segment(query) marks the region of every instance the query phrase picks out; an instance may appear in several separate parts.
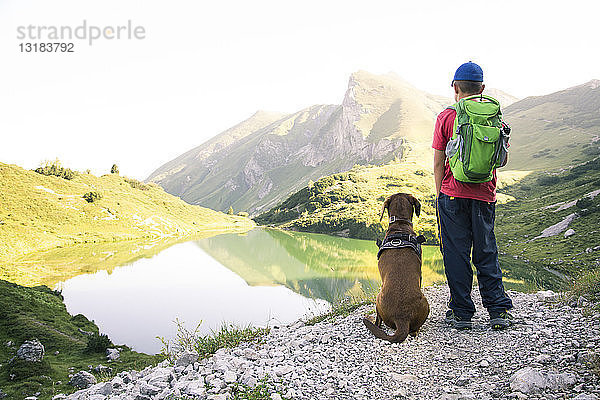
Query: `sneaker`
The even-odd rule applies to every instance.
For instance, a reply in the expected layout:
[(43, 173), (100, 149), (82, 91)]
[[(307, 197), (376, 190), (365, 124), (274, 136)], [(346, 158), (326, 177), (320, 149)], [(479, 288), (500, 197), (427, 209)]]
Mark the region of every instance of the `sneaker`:
[(445, 322), (449, 325), (458, 330), (472, 329), (472, 323), (470, 319), (462, 319), (455, 314), (453, 310), (448, 310), (446, 313)]
[(514, 324), (514, 318), (511, 314), (506, 311), (502, 312), (490, 312), (490, 324), (492, 329), (499, 330), (506, 329)]

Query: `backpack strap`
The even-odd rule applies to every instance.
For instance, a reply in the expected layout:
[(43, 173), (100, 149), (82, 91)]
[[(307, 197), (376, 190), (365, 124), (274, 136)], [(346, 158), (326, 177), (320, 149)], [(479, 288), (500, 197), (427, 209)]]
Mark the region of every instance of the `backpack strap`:
[(453, 105), (449, 105), (451, 106), (446, 107), (446, 109), (450, 109), (456, 111), (456, 107)]

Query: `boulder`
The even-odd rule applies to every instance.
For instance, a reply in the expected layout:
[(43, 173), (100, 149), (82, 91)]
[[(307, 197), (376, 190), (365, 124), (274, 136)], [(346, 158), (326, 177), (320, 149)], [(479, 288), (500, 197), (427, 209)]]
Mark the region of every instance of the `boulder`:
[(52, 400), (63, 400), (67, 398), (67, 396), (66, 395), (61, 393), (62, 394), (58, 394), (52, 397)]
[(106, 350), (106, 354), (108, 362), (109, 361), (114, 361), (120, 358), (120, 352), (119, 350), (114, 348), (111, 348)]
[(546, 388), (547, 384), (546, 378), (536, 369), (530, 367), (526, 367), (519, 370), (510, 377), (510, 387), (513, 391), (517, 391), (526, 394), (528, 394), (542, 391)]
[(7, 397), (7, 394), (5, 393), (0, 389), (0, 399), (4, 399), (3, 398)]
[(185, 367), (198, 361), (199, 357), (198, 353), (194, 351), (186, 351), (181, 354), (178, 357), (175, 362), (175, 367), (177, 367), (181, 366)]
[(567, 229), (569, 230), (565, 231), (564, 236), (566, 238), (570, 237), (574, 235), (575, 235), (575, 231), (572, 229)]
[(37, 339), (32, 339), (34, 340), (24, 342), (17, 351), (17, 357), (26, 361), (35, 362), (41, 362), (43, 358), (44, 354), (44, 347), (41, 342)]
[(96, 379), (91, 373), (84, 371), (80, 371), (74, 375), (69, 382), (69, 384), (79, 389), (85, 389), (97, 383)]

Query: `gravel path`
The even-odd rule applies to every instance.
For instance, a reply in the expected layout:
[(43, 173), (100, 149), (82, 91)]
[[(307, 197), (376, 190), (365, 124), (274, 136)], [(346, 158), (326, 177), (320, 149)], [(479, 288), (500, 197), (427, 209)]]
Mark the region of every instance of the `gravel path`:
[[(506, 331), (495, 332), (489, 328), (487, 314), (479, 309), (473, 320), (473, 331), (457, 331), (446, 326), (443, 321), (448, 290), (446, 286), (437, 286), (424, 289), (431, 308), (430, 316), (417, 338), (409, 338), (402, 344), (392, 344), (374, 338), (363, 325), (361, 318), (374, 307), (363, 307), (345, 318), (339, 317), (310, 327), (299, 323), (285, 327), (273, 328), (262, 345), (244, 346), (234, 349), (222, 349), (209, 359), (194, 363), (195, 354), (184, 354), (173, 367), (164, 362), (161, 366), (138, 372), (123, 373), (111, 382), (101, 383), (71, 395), (69, 399), (133, 399), (138, 400), (163, 399), (170, 395), (185, 395), (205, 399), (227, 399), (230, 388), (236, 381), (253, 386), (261, 377), (268, 376), (271, 388), (278, 390), (287, 398), (300, 399), (493, 399), (527, 398), (536, 399), (600, 399), (600, 377), (592, 372), (590, 365), (597, 360), (600, 343), (600, 314), (558, 301), (552, 293), (528, 294), (509, 292), (516, 307), (512, 312), (518, 323)], [(479, 294), (475, 289), (474, 298), (476, 305), (481, 305)], [(274, 393), (273, 400), (280, 398)]]

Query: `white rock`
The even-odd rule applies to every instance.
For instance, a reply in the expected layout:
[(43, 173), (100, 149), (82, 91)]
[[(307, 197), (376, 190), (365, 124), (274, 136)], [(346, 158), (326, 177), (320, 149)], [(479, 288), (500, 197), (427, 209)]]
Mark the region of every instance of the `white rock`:
[(572, 229), (567, 229), (569, 230), (565, 231), (564, 236), (566, 238), (570, 237), (571, 236), (575, 235), (575, 231)]
[(37, 339), (35, 339), (26, 341), (21, 345), (17, 351), (17, 357), (26, 361), (35, 362), (39, 362), (43, 360), (44, 354), (44, 347), (41, 342)]
[(254, 361), (259, 359), (260, 357), (258, 353), (254, 350), (250, 348), (248, 348), (244, 350), (244, 354), (243, 354), (246, 359)]
[(542, 391), (546, 388), (547, 384), (545, 377), (536, 369), (530, 367), (526, 367), (517, 371), (510, 379), (510, 387), (513, 391), (517, 391), (526, 394), (528, 394)]
[(205, 385), (204, 387), (204, 382), (198, 381), (191, 381), (181, 392), (190, 396), (204, 396), (206, 392)]
[(400, 383), (414, 383), (419, 381), (418, 377), (414, 375), (410, 374), (401, 374), (393, 372), (391, 374), (392, 379)]
[(277, 393), (272, 393), (270, 397), (271, 399), (272, 400), (282, 400), (281, 395), (280, 395)]
[(163, 388), (151, 385), (143, 381), (140, 385), (140, 394), (148, 396), (152, 396), (156, 395), (161, 392)]
[(547, 386), (553, 390), (558, 391), (565, 391), (569, 389), (576, 384), (577, 381), (575, 376), (572, 374), (564, 372), (566, 373), (551, 373), (547, 375)]
[(560, 295), (550, 290), (545, 290), (547, 291), (538, 291), (536, 294), (538, 301), (545, 302), (554, 302), (558, 300)]
[(72, 376), (69, 382), (69, 384), (78, 388), (79, 389), (84, 389), (89, 387), (97, 383), (96, 378), (90, 373), (86, 371), (80, 371)]
[(224, 378), (223, 378), (226, 383), (231, 383), (236, 382), (237, 378), (237, 374), (234, 372), (230, 370), (226, 370), (224, 374)]
[(114, 361), (118, 359), (119, 359), (120, 355), (119, 349), (111, 348), (106, 350), (106, 355), (108, 360), (110, 361)]
[(596, 395), (592, 394), (588, 394), (582, 393), (573, 398), (573, 400), (598, 400), (598, 398)]
[(194, 351), (185, 351), (178, 356), (175, 362), (175, 367), (184, 366), (182, 367), (187, 367), (188, 365), (193, 364), (197, 362), (199, 357), (198, 353)]

